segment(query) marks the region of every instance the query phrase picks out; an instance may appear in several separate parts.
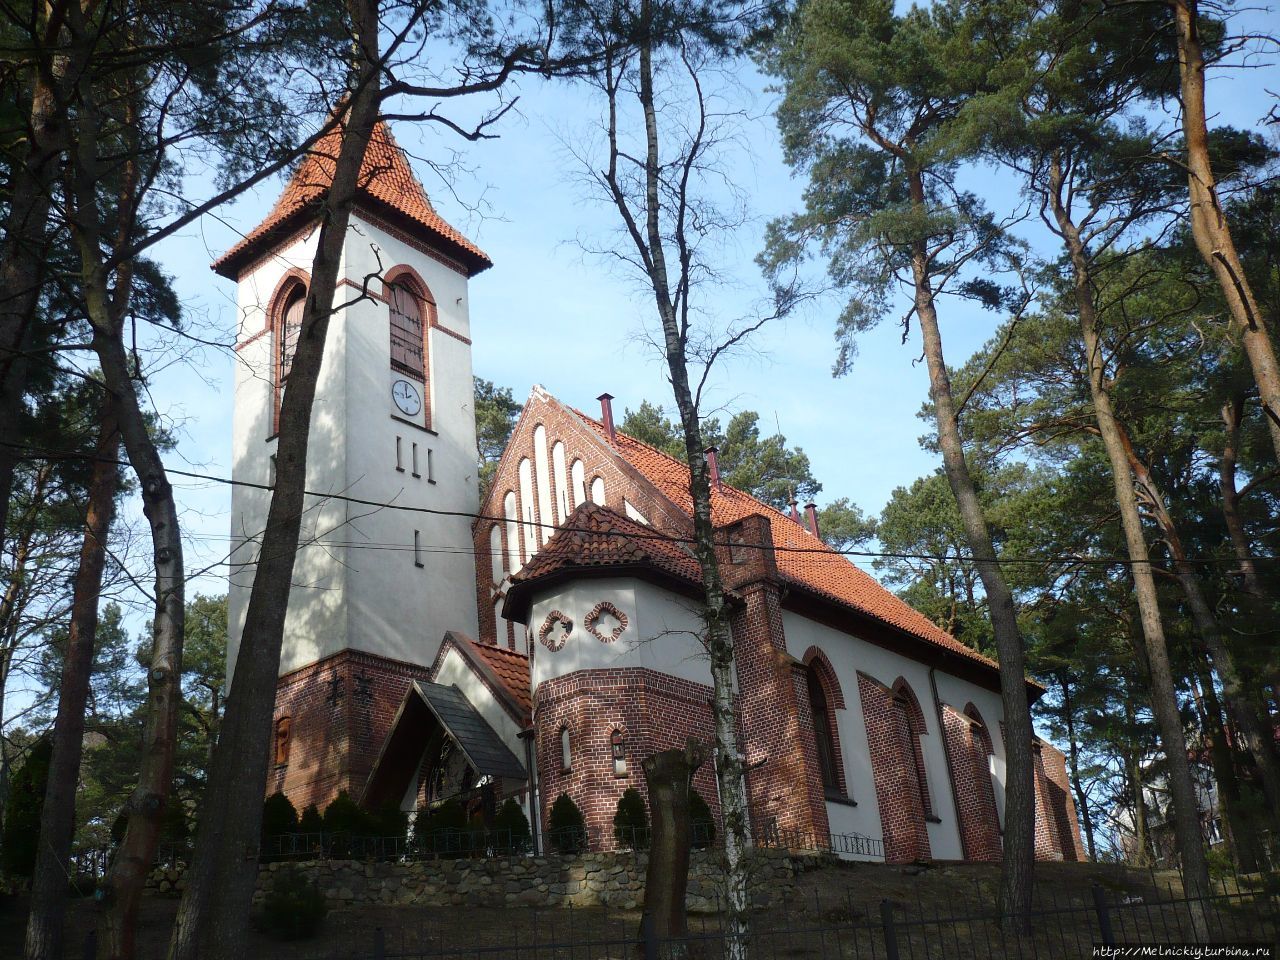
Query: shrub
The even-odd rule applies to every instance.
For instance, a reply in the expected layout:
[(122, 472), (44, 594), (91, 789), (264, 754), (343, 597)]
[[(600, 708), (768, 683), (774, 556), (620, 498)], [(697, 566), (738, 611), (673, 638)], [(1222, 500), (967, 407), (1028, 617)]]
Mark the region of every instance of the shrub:
[(639, 850), (648, 848), (649, 838), (649, 826), (647, 810), (643, 799), (635, 788), (627, 788), (619, 799), (613, 821), (615, 841), (619, 847)]
[(561, 793), (551, 807), (549, 818), (549, 838), (553, 847), (560, 853), (568, 855), (581, 853), (586, 849), (587, 839), (585, 820), (581, 811), (568, 794)]
[(508, 798), (499, 810), (494, 819), (493, 829), (495, 848), (502, 852), (516, 853), (526, 849), (531, 838), (530, 826), (524, 811), (513, 798)]
[(299, 818), (298, 831), (302, 833), (321, 833), (324, 829), (324, 821), (318, 809), (314, 803), (305, 807)]
[(52, 753), (52, 740), (44, 738), (31, 747), (24, 762), (12, 778), (0, 849), (0, 866), (5, 874), (16, 877), (30, 877), (34, 871), (40, 822)]
[(697, 791), (690, 788), (689, 804), (691, 827), (691, 846), (696, 849), (703, 849), (711, 847), (714, 843), (716, 832), (715, 822), (711, 812), (706, 802)]
[(393, 803), (365, 815), (370, 835), (382, 838), (404, 840), (407, 834), (408, 826), (408, 815)]
[(433, 809), (424, 807), (419, 809), (414, 828), (414, 844), (423, 852), (446, 856), (461, 856), (469, 851), (468, 823), (464, 808), (458, 800), (451, 799)]
[(297, 819), (295, 808), (283, 793), (277, 792), (267, 797), (263, 806), (261, 837), (263, 855), (264, 859), (271, 859), (279, 854), (279, 838), (296, 831)]
[(344, 790), (339, 793), (324, 811), (322, 818), (325, 832), (332, 833), (359, 834), (363, 835), (368, 833), (368, 815)]
[(287, 867), (273, 873), (270, 887), (263, 900), (260, 916), (260, 927), (268, 934), (278, 939), (287, 940), (304, 939), (313, 936), (319, 929), (327, 912), (327, 906), (321, 890), (296, 867)]

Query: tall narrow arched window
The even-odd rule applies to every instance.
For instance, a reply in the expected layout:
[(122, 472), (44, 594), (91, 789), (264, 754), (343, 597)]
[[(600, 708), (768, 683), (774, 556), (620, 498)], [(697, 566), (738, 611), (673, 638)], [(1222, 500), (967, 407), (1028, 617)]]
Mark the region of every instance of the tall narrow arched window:
[(612, 733), (610, 739), (611, 753), (614, 775), (618, 777), (627, 776), (628, 772), (624, 734), (616, 728)]
[(274, 761), (276, 765), (283, 765), (288, 763), (290, 750), (291, 730), (291, 718), (286, 716), (277, 720), (275, 731), (274, 746)]
[(306, 286), (300, 282), (294, 282), (288, 289), (274, 321), (274, 404), (272, 420), (272, 434), (277, 433), (279, 428), (279, 414), (285, 388), (288, 380), (301, 331), (306, 295)]
[(921, 738), (927, 731), (922, 710), (911, 688), (902, 677), (893, 686), (894, 702), (900, 713), (900, 721), (905, 727), (906, 746), (909, 752), (906, 759), (909, 769), (914, 769), (914, 780), (919, 794), (922, 811), (927, 819), (936, 819), (930, 794)]
[(421, 292), (414, 289), (406, 277), (388, 285), (388, 298), (390, 310), (390, 366), (398, 372), (425, 382), (424, 330)]
[(565, 726), (560, 729), (561, 765), (562, 771), (568, 771), (572, 769), (572, 762), (570, 736), (569, 727)]
[(824, 792), (829, 793), (840, 793), (840, 786), (836, 763), (836, 749), (826, 692), (816, 664), (810, 664), (807, 670), (808, 695), (813, 723), (815, 743)]

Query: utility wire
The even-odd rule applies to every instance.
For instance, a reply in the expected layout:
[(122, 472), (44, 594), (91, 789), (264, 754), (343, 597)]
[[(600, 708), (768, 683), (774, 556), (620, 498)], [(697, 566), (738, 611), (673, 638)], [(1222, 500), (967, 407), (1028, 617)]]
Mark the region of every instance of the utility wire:
[[(303, 495), (317, 499), (337, 501), (364, 507), (499, 523), (636, 540), (650, 540), (696, 547), (695, 538), (657, 532), (652, 533), (608, 531), (470, 512), (400, 504), (393, 501), (378, 501), (336, 493), (306, 490)], [(957, 555), (840, 549), (827, 546), (813, 547), (788, 546), (775, 544), (770, 548), (776, 553), (826, 555), (835, 554), (849, 557), (947, 562), (977, 562), (971, 557)], [(1052, 564), (1110, 566), (1158, 565), (1159, 559), (1135, 560), (1125, 557), (1056, 556), (1039, 558), (999, 557), (994, 562), (1004, 565), (1022, 564), (1043, 565)], [(68, 451), (53, 451), (1, 440), (0, 446), (24, 452), (17, 460), (28, 462), (43, 460), (76, 460), (130, 467), (130, 461)], [(274, 486), (168, 467), (165, 474), (269, 492), (274, 491)], [(1236, 557), (1187, 557), (1185, 562), (1209, 565), (1239, 565)], [(764, 550), (763, 545), (726, 540), (713, 540), (714, 546)], [(438, 545), (432, 549), (439, 551), (474, 552), (472, 547)], [(1280, 560), (1280, 556), (1254, 556), (1254, 562)], [(414, 549), (395, 544), (384, 549)]]

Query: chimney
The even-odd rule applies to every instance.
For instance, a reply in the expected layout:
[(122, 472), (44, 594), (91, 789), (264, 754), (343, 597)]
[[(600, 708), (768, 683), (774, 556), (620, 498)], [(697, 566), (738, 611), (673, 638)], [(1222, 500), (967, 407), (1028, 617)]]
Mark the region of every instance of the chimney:
[(614, 422), (611, 402), (614, 397), (606, 392), (601, 394), (598, 399), (601, 405), (601, 415), (602, 421), (610, 441), (616, 441), (616, 430)]
[(809, 531), (817, 538), (821, 539), (819, 531), (816, 507), (815, 503), (808, 503), (805, 507), (805, 513), (807, 518)]
[(797, 499), (795, 498), (794, 489), (791, 492), (791, 499), (789, 500), (790, 512), (789, 517), (798, 524), (803, 525)]
[(718, 449), (714, 446), (711, 446), (706, 449), (706, 458), (710, 474), (710, 483), (713, 490), (721, 490), (721, 482), (717, 458)]

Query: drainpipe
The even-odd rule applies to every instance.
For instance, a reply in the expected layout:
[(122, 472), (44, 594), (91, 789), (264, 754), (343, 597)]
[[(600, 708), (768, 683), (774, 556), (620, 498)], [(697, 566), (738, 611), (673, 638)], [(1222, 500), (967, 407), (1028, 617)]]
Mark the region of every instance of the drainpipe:
[(967, 852), (964, 848), (964, 838), (960, 822), (958, 794), (954, 776), (954, 770), (951, 753), (946, 733), (945, 723), (940, 699), (936, 682), (936, 668), (931, 667), (929, 671), (929, 678), (944, 754), (944, 760), (947, 770), (947, 778), (953, 803), (953, 809), (955, 825), (963, 859), (967, 859)]
[(525, 741), (525, 750), (526, 768), (529, 774), (529, 800), (531, 828), (535, 856), (541, 854), (540, 808), (537, 769), (534, 763), (533, 744), (535, 729), (531, 728), (518, 734), (520, 738)]

